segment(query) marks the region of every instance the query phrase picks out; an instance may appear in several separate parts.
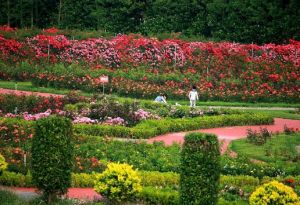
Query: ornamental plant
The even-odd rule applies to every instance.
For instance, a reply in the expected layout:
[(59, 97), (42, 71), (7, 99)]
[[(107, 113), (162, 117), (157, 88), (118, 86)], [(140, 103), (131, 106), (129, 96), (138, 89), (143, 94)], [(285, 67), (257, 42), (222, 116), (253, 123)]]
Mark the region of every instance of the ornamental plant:
[(281, 205), (290, 204), (290, 205), (294, 204), (298, 204), (300, 201), (296, 194), (291, 187), (285, 185), (281, 183), (276, 181), (272, 181), (272, 182), (267, 183), (256, 189), (252, 194), (249, 199), (249, 204), (252, 205), (271, 205), (276, 204)]
[(5, 159), (0, 153), (0, 175), (1, 175), (3, 171), (7, 168), (7, 162), (6, 164)]
[(220, 173), (220, 156), (219, 145), (218, 140), (216, 136), (211, 134), (195, 133), (191, 133), (185, 136), (185, 140), (181, 154), (180, 189), (180, 204), (185, 205), (193, 204), (194, 205), (212, 205), (217, 204)]
[(115, 203), (118, 203), (134, 199), (142, 190), (141, 181), (140, 177), (139, 177), (137, 172), (128, 164), (110, 163), (107, 168), (98, 178), (95, 187), (94, 186), (95, 191)]
[(38, 120), (35, 125), (35, 133), (32, 142), (32, 176), (34, 183), (38, 189), (42, 191), (46, 201), (50, 203), (57, 195), (61, 195), (66, 193), (71, 184), (71, 173), (73, 162), (73, 143), (72, 124), (70, 120), (66, 118), (54, 116)]

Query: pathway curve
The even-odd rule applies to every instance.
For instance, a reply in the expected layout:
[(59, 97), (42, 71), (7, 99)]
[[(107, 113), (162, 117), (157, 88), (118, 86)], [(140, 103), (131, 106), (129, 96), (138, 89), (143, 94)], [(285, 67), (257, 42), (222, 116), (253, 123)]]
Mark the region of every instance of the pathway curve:
[(64, 97), (64, 95), (57, 94), (47, 93), (36, 92), (26, 91), (15, 90), (0, 88), (0, 94), (7, 94), (24, 95), (35, 95), (43, 97)]
[[(286, 126), (290, 128), (299, 129), (300, 131), (300, 120), (293, 120), (287, 119), (275, 118), (274, 120), (274, 124), (272, 125), (265, 125), (245, 126), (241, 126), (227, 127), (219, 128), (203, 129), (192, 131), (193, 132), (211, 133), (217, 135), (221, 143), (222, 141), (221, 153), (223, 154), (227, 149), (229, 144), (232, 140), (244, 138), (247, 136), (247, 129), (250, 129), (258, 131), (262, 128), (267, 128), (269, 131), (274, 132), (282, 132), (285, 124)], [(155, 141), (163, 141), (166, 145), (170, 145), (175, 142), (176, 143), (182, 144), (184, 140), (184, 136), (190, 132), (179, 132), (177, 133), (171, 133), (163, 135), (158, 136), (147, 140), (148, 143), (152, 143)]]
[[(92, 189), (94, 188), (69, 188), (66, 197), (72, 199), (78, 199), (88, 201), (97, 201), (102, 199), (103, 198)], [(35, 198), (39, 196), (37, 189), (33, 188), (15, 187), (2, 187), (5, 189), (10, 190), (13, 192), (18, 196), (26, 200), (30, 200)]]

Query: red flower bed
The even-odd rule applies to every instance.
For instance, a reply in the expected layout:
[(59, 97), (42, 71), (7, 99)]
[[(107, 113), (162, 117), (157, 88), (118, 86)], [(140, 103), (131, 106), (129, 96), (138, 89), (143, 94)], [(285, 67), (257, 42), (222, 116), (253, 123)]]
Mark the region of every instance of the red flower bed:
[[(100, 70), (106, 69), (111, 76), (110, 87), (112, 91), (116, 91), (121, 94), (130, 94), (145, 97), (151, 97), (160, 92), (166, 92), (176, 98), (183, 98), (192, 84), (197, 86), (203, 99), (255, 101), (289, 101), (296, 102), (300, 100), (300, 42), (291, 40), (289, 44), (284, 45), (266, 44), (261, 46), (253, 44), (242, 44), (226, 42), (215, 43), (211, 42), (187, 42), (179, 40), (170, 39), (162, 41), (152, 38), (146, 38), (139, 35), (119, 35), (109, 40), (105, 39), (70, 40), (62, 35), (38, 35), (32, 38), (28, 38), (25, 42), (18, 42), (12, 39), (6, 39), (0, 36), (0, 48), (1, 58), (4, 62), (8, 61), (12, 62), (30, 59), (35, 63), (45, 62), (49, 63), (80, 64), (82, 71), (91, 68), (91, 73)], [(49, 72), (45, 72), (41, 69), (41, 74), (35, 74), (34, 78), (40, 81), (44, 78), (55, 86), (62, 86), (78, 89), (96, 89), (102, 85), (97, 81), (98, 76), (92, 75), (78, 75), (71, 70), (59, 75)], [(48, 33), (54, 34), (55, 29), (50, 29)], [(136, 72), (132, 75), (132, 69)], [(122, 76), (119, 71), (123, 72)]]

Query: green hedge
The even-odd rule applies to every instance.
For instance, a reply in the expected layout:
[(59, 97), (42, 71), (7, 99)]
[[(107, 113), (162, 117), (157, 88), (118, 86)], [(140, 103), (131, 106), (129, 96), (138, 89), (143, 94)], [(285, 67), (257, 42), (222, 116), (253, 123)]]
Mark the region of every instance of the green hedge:
[(247, 125), (253, 125), (272, 124), (274, 119), (267, 115), (259, 114), (241, 114), (237, 115), (235, 114), (233, 115), (214, 116), (204, 117), (189, 118), (177, 119), (173, 119), (149, 120), (142, 121), (142, 122), (131, 128), (119, 126), (95, 125), (84, 125), (86, 124), (75, 125), (75, 133), (88, 135), (99, 136), (105, 136), (121, 138), (128, 138), (141, 139), (150, 138), (159, 135), (171, 132), (188, 131), (207, 128), (211, 128), (228, 126)]
[(147, 204), (151, 204), (170, 205), (179, 205), (179, 193), (178, 191), (167, 188), (161, 188), (149, 186), (150, 187), (143, 187), (143, 189), (141, 193), (140, 194), (139, 199), (146, 203)]
[(49, 202), (58, 194), (65, 194), (68, 188), (71, 184), (71, 169), (72, 171), (74, 149), (72, 124), (70, 120), (66, 118), (54, 116), (38, 120), (35, 125), (35, 133), (32, 142), (32, 148), (31, 152), (32, 156), (32, 176), (34, 183), (38, 189), (42, 191), (45, 198)]
[(218, 197), (219, 181), (221, 169), (220, 164), (220, 150), (218, 141), (217, 136), (211, 134), (195, 133), (191, 133), (186, 135), (181, 154), (181, 158), (180, 187), (180, 203), (183, 204), (206, 205), (216, 205)]

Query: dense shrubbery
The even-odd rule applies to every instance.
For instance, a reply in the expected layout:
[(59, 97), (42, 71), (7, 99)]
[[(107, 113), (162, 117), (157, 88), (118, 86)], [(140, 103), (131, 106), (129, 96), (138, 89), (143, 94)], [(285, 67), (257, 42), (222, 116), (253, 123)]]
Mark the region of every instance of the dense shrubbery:
[(281, 204), (285, 204), (290, 205), (295, 204), (300, 201), (297, 195), (293, 190), (292, 188), (285, 185), (276, 181), (272, 181), (272, 182), (265, 184), (257, 189), (255, 192), (253, 192), (249, 199), (250, 205), (264, 205)]
[(131, 128), (119, 126), (114, 127), (102, 125), (85, 125), (83, 124), (75, 126), (75, 133), (82, 134), (98, 136), (106, 136), (122, 138), (130, 138), (143, 139), (153, 137), (162, 134), (170, 132), (186, 131), (207, 128), (240, 125), (246, 125), (267, 124), (271, 124), (273, 121), (273, 119), (266, 115), (258, 114), (242, 114), (238, 115), (227, 115), (207, 117), (186, 118), (182, 119), (172, 119), (150, 120), (143, 121)]
[[(254, 102), (261, 101), (272, 101), (299, 102), (299, 64), (297, 56), (299, 52), (299, 41), (292, 41), (286, 45), (272, 45), (268, 44), (261, 46), (253, 44), (244, 45), (224, 42), (220, 43), (187, 42), (176, 40), (168, 40), (160, 41), (133, 35), (125, 36), (117, 36), (110, 40), (100, 38), (81, 41), (68, 40), (65, 36), (57, 35), (51, 36), (42, 34), (31, 38), (22, 43), (12, 39), (1, 38), (0, 45), (1, 58), (4, 63), (0, 67), (0, 78), (21, 80), (32, 79), (34, 85), (60, 87), (93, 91), (101, 90), (102, 85), (99, 79), (100, 75), (104, 74), (110, 76), (110, 81), (107, 87), (110, 92), (128, 96), (152, 98), (163, 90), (172, 98), (185, 98), (190, 86), (194, 83), (198, 88), (201, 100), (246, 101)], [(29, 59), (32, 63), (23, 62)]]
[(219, 181), (221, 168), (220, 165), (220, 150), (218, 141), (217, 136), (210, 134), (195, 133), (191, 133), (186, 135), (181, 154), (180, 177), (180, 204), (211, 205), (216, 205), (218, 198)]
[(38, 120), (35, 125), (35, 133), (33, 138), (31, 150), (32, 158), (32, 176), (34, 183), (43, 194), (48, 203), (51, 202), (56, 195), (61, 195), (66, 193), (71, 184), (71, 172), (74, 158), (73, 157), (73, 134), (71, 121), (65, 118), (57, 117), (53, 116), (45, 119)]
[(108, 199), (113, 202), (119, 202), (117, 203), (128, 201), (135, 199), (142, 189), (141, 180), (138, 175), (136, 171), (132, 169), (132, 166), (125, 164), (110, 163), (105, 171), (98, 176), (97, 181), (94, 187), (95, 190), (103, 196), (104, 196)]
[(62, 110), (64, 106), (64, 105), (67, 101), (64, 99), (60, 97), (48, 97), (50, 98), (41, 97), (33, 95), (29, 96), (21, 95), (21, 96), (9, 94), (1, 94), (0, 97), (0, 110), (4, 113), (14, 113), (14, 114), (22, 112), (35, 113), (43, 112), (49, 109), (54, 110)]

